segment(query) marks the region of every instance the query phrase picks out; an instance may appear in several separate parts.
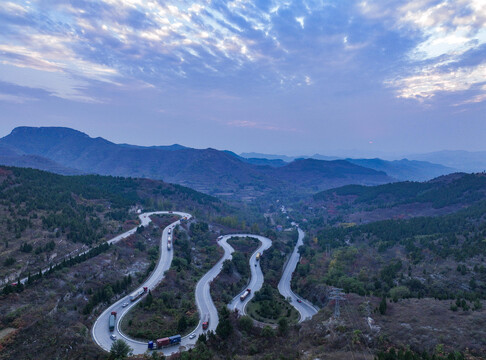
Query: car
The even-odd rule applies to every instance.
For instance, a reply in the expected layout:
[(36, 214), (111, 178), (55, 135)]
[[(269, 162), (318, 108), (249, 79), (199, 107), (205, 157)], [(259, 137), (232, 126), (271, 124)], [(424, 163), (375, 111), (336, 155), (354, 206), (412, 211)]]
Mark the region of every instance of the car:
[(298, 304), (299, 303), (301, 303), (303, 302), (299, 299), (297, 299)]
[(257, 267), (257, 264), (255, 262), (255, 267)]
[(189, 337), (189, 339), (194, 339), (196, 336), (195, 332), (194, 334), (193, 332)]
[(117, 338), (118, 337), (114, 334), (111, 334), (110, 337), (111, 340), (115, 341)]
[(129, 304), (130, 303), (126, 302), (122, 304), (123, 309), (124, 308), (128, 306)]

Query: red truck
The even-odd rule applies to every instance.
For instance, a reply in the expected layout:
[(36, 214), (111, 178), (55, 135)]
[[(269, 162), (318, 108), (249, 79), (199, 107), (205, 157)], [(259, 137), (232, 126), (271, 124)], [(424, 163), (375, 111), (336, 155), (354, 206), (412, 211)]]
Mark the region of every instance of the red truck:
[[(179, 335), (176, 335), (164, 338), (158, 339), (156, 341), (156, 345), (160, 350), (160, 348), (178, 344), (180, 344), (182, 339), (181, 335), (177, 334)], [(149, 341), (148, 346), (150, 349), (150, 343)]]
[(209, 314), (206, 314), (203, 319), (202, 326), (203, 330), (207, 330), (208, 329), (210, 317)]
[(248, 289), (240, 296), (240, 300), (243, 301), (250, 295), (251, 291), (251, 289)]
[(157, 339), (156, 342), (157, 348), (161, 348), (170, 345), (170, 340), (167, 336), (166, 338)]

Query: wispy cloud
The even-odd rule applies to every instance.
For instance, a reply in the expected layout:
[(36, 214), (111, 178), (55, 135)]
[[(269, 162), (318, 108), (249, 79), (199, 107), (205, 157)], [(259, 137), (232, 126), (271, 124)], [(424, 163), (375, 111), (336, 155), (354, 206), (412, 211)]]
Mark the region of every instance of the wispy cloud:
[(0, 93), (0, 101), (18, 104), (22, 104), (31, 101), (35, 101), (38, 100), (34, 98), (21, 95), (17, 95)]
[(328, 80), (335, 78), (339, 88), (343, 83), (339, 77), (354, 79), (347, 85), (355, 90), (355, 78), (368, 77), (370, 82), (379, 81), (392, 88), (398, 97), (428, 100), (441, 92), (454, 92), (467, 90), (484, 82), (482, 60), (471, 63), (468, 59), (486, 48), (486, 3), (482, 0), (409, 0), (370, 0), (354, 3), (318, 0), (257, 2), (250, 0), (223, 1), (219, 0), (86, 0), (78, 2), (9, 0), (0, 3), (0, 67), (3, 75), (15, 67), (16, 78), (7, 74), (4, 80), (15, 84), (43, 89), (53, 96), (76, 101), (101, 101), (91, 90), (101, 87), (131, 88), (136, 81), (159, 88), (182, 81), (189, 86), (193, 83), (215, 88), (224, 83), (237, 83), (236, 94), (244, 84), (249, 88), (262, 85), (274, 90), (303, 89), (305, 85), (333, 87)]
[[(412, 98), (422, 100), (430, 98), (441, 92), (455, 92), (468, 90), (480, 83), (486, 82), (486, 63), (473, 67), (463, 67), (450, 71), (442, 71), (433, 67), (423, 69), (419, 74), (390, 81), (390, 85), (398, 89), (398, 96), (405, 98)], [(479, 96), (475, 95), (475, 100), (470, 102), (476, 102), (484, 100), (485, 96)]]
[[(388, 3), (388, 10), (383, 9), (383, 3), (375, 1), (363, 1), (360, 6), (364, 14), (371, 17), (377, 17), (380, 12), (393, 21), (388, 23), (389, 27), (402, 31), (417, 39), (416, 45), (408, 53), (408, 71), (397, 74), (386, 82), (396, 89), (397, 96), (402, 98), (429, 99), (441, 93), (451, 93), (465, 91), (486, 82), (486, 62), (484, 56), (482, 61), (471, 64), (467, 62), (468, 58), (486, 47), (486, 2), (479, 0), (438, 1), (424, 0), (414, 0), (404, 3), (394, 3), (397, 7), (395, 11), (388, 11), (393, 7)], [(484, 101), (482, 94), (474, 97), (475, 101)]]

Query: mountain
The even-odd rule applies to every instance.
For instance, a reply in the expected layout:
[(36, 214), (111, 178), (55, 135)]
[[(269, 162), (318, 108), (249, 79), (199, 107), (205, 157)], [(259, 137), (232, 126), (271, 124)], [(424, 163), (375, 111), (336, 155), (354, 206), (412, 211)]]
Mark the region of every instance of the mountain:
[(475, 151), (453, 150), (445, 150), (422, 154), (414, 154), (407, 156), (410, 159), (428, 161), (447, 166), (466, 172), (480, 172), (486, 170), (486, 151)]
[[(373, 185), (382, 184), (386, 182), (391, 182), (392, 180), (386, 173), (356, 165), (344, 160), (325, 161), (312, 159), (298, 159), (283, 167), (273, 169), (273, 174), (276, 178), (301, 186), (312, 189), (334, 188), (339, 186), (343, 183), (354, 184), (358, 183), (362, 185)], [(321, 183), (323, 178), (327, 179), (324, 185)]]
[(262, 166), (279, 167), (287, 165), (287, 162), (284, 161), (280, 159), (271, 159), (255, 157), (256, 158), (247, 158), (240, 156), (233, 152), (232, 151), (224, 150), (224, 152), (233, 156), (246, 163), (256, 165)]
[(336, 156), (328, 156), (317, 154), (310, 156), (306, 155), (296, 156), (276, 155), (251, 152), (247, 153), (240, 153), (240, 157), (248, 159), (260, 159), (277, 160), (281, 160), (287, 163), (291, 162), (298, 159), (307, 159), (311, 158), (312, 159), (329, 161), (342, 159), (344, 159)]
[(287, 165), (276, 167), (256, 165), (240, 158), (233, 153), (209, 149), (149, 147), (116, 144), (102, 138), (92, 138), (81, 132), (69, 128), (49, 127), (34, 128), (30, 127), (18, 127), (0, 141), (0, 146), (5, 146), (23, 156), (38, 156), (48, 159), (65, 167), (71, 167), (83, 172), (104, 175), (151, 178), (184, 185), (206, 193), (242, 197), (253, 197), (262, 195), (269, 191), (285, 193), (288, 188), (297, 192), (308, 193), (348, 184), (358, 184), (369, 185), (386, 183), (394, 180), (383, 173), (344, 161), (299, 160)]
[(354, 185), (350, 185), (330, 190), (324, 191), (314, 195), (314, 200), (336, 199), (336, 197), (350, 198), (356, 204), (360, 203), (368, 205), (390, 207), (395, 205), (399, 205), (415, 203), (431, 203), (437, 208), (454, 204), (463, 203), (472, 203), (486, 198), (486, 174), (482, 173), (473, 174), (459, 173), (455, 173), (424, 182), (399, 182), (381, 185), (373, 187)]
[(243, 158), (250, 159), (250, 158), (259, 159), (280, 160), (281, 160), (287, 163), (291, 162), (297, 158), (298, 157), (294, 157), (283, 155), (279, 155), (265, 154), (253, 152), (250, 152), (246, 153), (241, 153), (239, 156)]
[(348, 157), (347, 161), (358, 165), (380, 171), (385, 171), (388, 175), (401, 181), (426, 181), (437, 177), (443, 175), (449, 174), (457, 171), (458, 170), (446, 166), (432, 163), (425, 161), (410, 160), (406, 159), (390, 161), (384, 160), (378, 158), (372, 159), (349, 159)]
[(354, 164), (380, 171), (384, 171), (388, 175), (399, 181), (426, 181), (442, 175), (449, 174), (458, 171), (457, 168), (453, 168), (425, 161), (411, 160), (405, 159), (390, 161), (378, 158), (370, 159), (341, 158), (334, 156), (328, 156), (317, 154), (310, 156), (291, 157), (283, 155), (273, 155), (257, 153), (242, 153), (239, 158), (255, 164), (274, 166), (283, 166), (286, 162), (290, 162), (299, 159), (312, 159), (329, 161), (336, 160), (345, 160)]
[(311, 218), (320, 219), (320, 221), (336, 221), (353, 224), (359, 224), (390, 219), (403, 219), (427, 216), (439, 216), (453, 213), (462, 209), (473, 205), (486, 199), (486, 173), (454, 173), (423, 182), (414, 182), (408, 181), (391, 183), (374, 186), (348, 185), (319, 192), (301, 202), (295, 207), (294, 217), (296, 222)]
[(422, 154), (414, 154), (407, 156), (407, 158), (424, 161), (429, 161), (435, 163), (440, 164), (466, 172), (481, 172), (486, 170), (486, 151), (470, 152), (469, 151), (457, 150), (452, 151), (448, 150), (441, 151)]
[(25, 168), (31, 168), (50, 172), (63, 175), (79, 175), (83, 173), (78, 170), (63, 166), (49, 159), (36, 155), (22, 155), (10, 148), (5, 146), (0, 146), (0, 165), (9, 166), (13, 166)]
[(179, 150), (184, 149), (188, 149), (188, 147), (182, 146), (184, 145), (176, 144), (165, 146), (150, 146), (148, 147), (135, 145), (127, 144), (121, 144), (119, 145), (131, 148), (147, 148), (164, 150), (171, 151)]

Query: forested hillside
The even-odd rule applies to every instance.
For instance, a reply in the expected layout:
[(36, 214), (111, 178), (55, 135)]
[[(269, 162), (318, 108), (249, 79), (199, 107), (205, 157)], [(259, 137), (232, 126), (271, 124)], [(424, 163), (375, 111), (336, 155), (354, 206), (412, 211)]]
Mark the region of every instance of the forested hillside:
[(313, 197), (294, 205), (294, 210), (298, 210), (296, 220), (300, 221), (305, 218), (313, 222), (314, 227), (340, 223), (359, 224), (388, 219), (405, 219), (420, 216), (439, 216), (453, 213), (461, 209), (472, 205), (486, 197), (486, 174), (482, 173), (473, 174), (455, 173), (425, 182), (401, 182), (375, 186), (350, 185), (329, 190), (315, 194)]
[(338, 197), (348, 198), (349, 202), (356, 205), (361, 204), (367, 206), (379, 206), (390, 207), (403, 204), (418, 203), (430, 203), (433, 207), (438, 208), (461, 203), (471, 203), (483, 199), (486, 194), (486, 173), (470, 174), (456, 173), (431, 180), (427, 182), (401, 182), (369, 187), (357, 185), (350, 185), (318, 193), (314, 196), (314, 200), (319, 201), (323, 201)]
[(67, 256), (74, 256), (81, 251), (98, 245), (113, 236), (138, 224), (137, 209), (152, 210), (180, 208), (195, 212), (201, 216), (229, 214), (230, 208), (223, 204), (217, 199), (184, 187), (151, 180), (95, 176), (62, 176), (37, 170), (17, 168), (0, 167), (0, 229), (1, 233), (0, 256), (0, 278), (5, 283), (37, 272), (48, 265), (57, 263)]
[[(463, 350), (467, 347), (481, 353), (486, 346), (482, 324), (476, 320), (483, 316), (486, 297), (486, 195), (486, 176), (482, 174), (456, 174), (425, 183), (400, 183), (374, 187), (346, 187), (319, 194), (316, 198), (333, 201), (347, 199), (346, 203), (323, 217), (313, 209), (308, 212), (308, 221), (301, 223), (308, 233), (305, 247), (301, 249), (302, 258), (296, 270), (292, 286), (299, 294), (324, 307), (331, 303), (330, 286), (340, 288), (350, 295), (345, 299), (361, 309), (361, 313), (376, 319), (376, 324), (393, 337), (392, 344), (413, 345), (417, 351), (430, 351), (443, 340), (452, 349)], [(434, 308), (444, 310), (443, 320), (420, 341), (416, 328), (419, 323), (436, 322)], [(415, 205), (422, 212), (425, 206), (431, 209), (445, 210), (445, 214), (436, 213), (432, 216), (418, 216), (412, 212)], [(407, 218), (396, 218), (393, 213), (397, 208), (405, 209), (403, 203), (411, 210)], [(377, 208), (386, 220), (372, 221), (372, 214), (376, 214)], [(349, 222), (350, 216), (355, 216), (355, 210), (365, 222)], [(454, 334), (458, 326), (464, 334), (474, 334), (467, 339)], [(462, 314), (463, 319), (460, 326), (455, 319), (457, 314)], [(414, 322), (421, 310), (423, 321)]]

